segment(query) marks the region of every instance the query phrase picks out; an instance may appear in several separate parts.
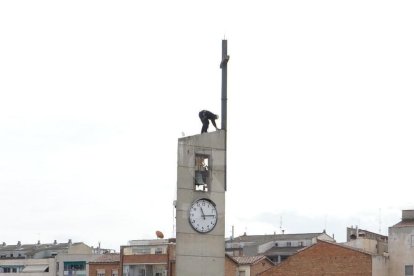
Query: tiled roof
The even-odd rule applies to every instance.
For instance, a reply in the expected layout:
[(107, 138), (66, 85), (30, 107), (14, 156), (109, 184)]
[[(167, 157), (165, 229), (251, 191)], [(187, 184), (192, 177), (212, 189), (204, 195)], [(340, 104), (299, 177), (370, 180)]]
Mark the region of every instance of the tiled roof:
[(303, 233), (301, 234), (289, 234), (257, 235), (244, 235), (237, 237), (232, 240), (228, 240), (227, 242), (248, 242), (265, 243), (270, 241), (274, 241), (279, 240), (277, 241), (290, 240), (300, 240), (316, 238), (324, 233)]
[(238, 264), (243, 265), (250, 265), (267, 258), (264, 256), (260, 255), (258, 256), (232, 256), (232, 257)]
[(119, 262), (120, 260), (120, 254), (110, 253), (111, 254), (106, 254), (98, 255), (91, 260), (90, 263), (106, 263)]

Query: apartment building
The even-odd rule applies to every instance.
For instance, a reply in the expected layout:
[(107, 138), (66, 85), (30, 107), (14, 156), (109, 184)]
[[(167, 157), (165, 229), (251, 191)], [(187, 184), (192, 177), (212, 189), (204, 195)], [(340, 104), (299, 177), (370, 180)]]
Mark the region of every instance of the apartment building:
[(356, 226), (357, 227), (347, 227), (347, 242), (343, 243), (345, 245), (365, 250), (375, 254), (379, 254), (381, 255), (388, 252), (388, 236), (383, 235), (372, 232), (364, 229), (360, 229)]
[(120, 274), (120, 254), (114, 253), (109, 253), (105, 254), (94, 256), (88, 264), (89, 266), (89, 276), (119, 276)]
[[(68, 269), (65, 271), (69, 264), (64, 261), (66, 257), (64, 256), (71, 256), (79, 254), (87, 255), (91, 255), (91, 248), (83, 243), (74, 243), (70, 240), (64, 243), (58, 243), (56, 240), (52, 243), (41, 244), (39, 240), (36, 244), (23, 244), (19, 241), (17, 244), (9, 245), (3, 243), (0, 246), (0, 276), (9, 276), (12, 272), (14, 276), (22, 275), (27, 276), (60, 276), (77, 275)], [(75, 257), (76, 262), (81, 261), (86, 258)], [(84, 270), (86, 271), (86, 265), (83, 265)], [(83, 276), (82, 274), (78, 274), (78, 275)]]
[(270, 259), (273, 263), (279, 263), (300, 250), (317, 242), (317, 240), (324, 240), (334, 242), (335, 240), (324, 232), (318, 233), (286, 234), (262, 235), (249, 235), (245, 234), (235, 238), (226, 240), (225, 249), (226, 247), (226, 253), (232, 256), (252, 256), (263, 255)]
[(56, 266), (56, 276), (87, 276), (89, 273), (87, 264), (97, 255), (92, 254), (92, 248), (83, 243), (79, 243), (76, 247), (70, 247), (68, 251), (59, 253), (55, 256)]
[(25, 259), (21, 258), (17, 259), (13, 259), (9, 258), (10, 259), (0, 259), (0, 276), (11, 276), (9, 275), (18, 276), (55, 276), (56, 272), (55, 266), (55, 262), (54, 258), (38, 259)]
[(390, 265), (389, 276), (413, 276), (414, 274), (414, 210), (402, 210), (402, 217), (401, 221), (389, 228), (389, 242), (388, 246), (389, 250)]
[(226, 255), (226, 258), (229, 258), (234, 262), (233, 269), (226, 269), (225, 276), (254, 276), (261, 272), (262, 272), (274, 266), (274, 263), (265, 256), (240, 256), (234, 257)]
[(120, 265), (122, 276), (175, 276), (175, 239), (157, 239), (155, 240), (131, 240), (127, 246), (121, 246), (120, 255)]
[(336, 243), (318, 240), (317, 242), (301, 250), (290, 257), (285, 261), (259, 274), (261, 276), (289, 276), (304, 275), (309, 276), (334, 275), (383, 276), (388, 276), (388, 262), (386, 257)]

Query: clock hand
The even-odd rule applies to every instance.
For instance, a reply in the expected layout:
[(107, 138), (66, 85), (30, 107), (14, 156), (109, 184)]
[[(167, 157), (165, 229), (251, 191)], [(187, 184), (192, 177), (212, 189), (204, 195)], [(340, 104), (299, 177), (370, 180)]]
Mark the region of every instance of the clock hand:
[(204, 221), (205, 220), (205, 216), (207, 215), (205, 215), (203, 210), (202, 207), (200, 207)]

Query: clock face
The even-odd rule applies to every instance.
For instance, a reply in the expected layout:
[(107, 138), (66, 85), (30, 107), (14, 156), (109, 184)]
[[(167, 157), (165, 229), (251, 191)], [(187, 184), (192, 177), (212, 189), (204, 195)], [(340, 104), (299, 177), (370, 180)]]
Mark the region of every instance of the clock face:
[(216, 208), (215, 203), (208, 199), (203, 198), (195, 201), (192, 204), (189, 211), (189, 221), (192, 227), (198, 232), (203, 233), (207, 233), (213, 230), (213, 229), (217, 223), (217, 212)]

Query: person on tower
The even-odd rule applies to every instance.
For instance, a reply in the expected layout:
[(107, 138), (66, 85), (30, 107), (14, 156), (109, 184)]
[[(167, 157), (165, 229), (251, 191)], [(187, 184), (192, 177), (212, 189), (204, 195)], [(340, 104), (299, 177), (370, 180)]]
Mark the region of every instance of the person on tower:
[(203, 110), (199, 112), (199, 117), (202, 123), (202, 125), (201, 134), (207, 132), (209, 125), (209, 121), (211, 121), (211, 122), (216, 129), (217, 130), (219, 130), (216, 125), (215, 120), (219, 118), (219, 116), (207, 110)]

